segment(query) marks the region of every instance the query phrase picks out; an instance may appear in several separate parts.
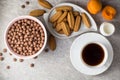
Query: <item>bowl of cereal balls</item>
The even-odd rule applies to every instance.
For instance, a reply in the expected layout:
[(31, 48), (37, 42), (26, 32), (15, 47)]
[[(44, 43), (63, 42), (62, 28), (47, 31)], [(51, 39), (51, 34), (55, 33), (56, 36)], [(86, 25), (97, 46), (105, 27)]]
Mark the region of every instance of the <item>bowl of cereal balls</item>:
[(47, 33), (45, 27), (41, 21), (34, 17), (30, 16), (20, 16), (16, 18), (11, 21), (8, 25), (5, 32), (5, 43), (9, 51), (17, 58), (25, 59), (29, 59), (39, 55), (42, 52), (46, 45), (47, 41)]

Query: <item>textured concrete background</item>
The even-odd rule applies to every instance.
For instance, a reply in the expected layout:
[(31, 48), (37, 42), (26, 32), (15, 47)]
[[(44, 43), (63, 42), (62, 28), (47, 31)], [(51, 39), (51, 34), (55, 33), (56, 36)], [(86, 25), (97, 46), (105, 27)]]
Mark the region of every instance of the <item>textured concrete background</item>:
[[(117, 15), (116, 17), (111, 23), (115, 24), (116, 30), (115, 34), (110, 37), (107, 37), (110, 41), (113, 46), (114, 52), (114, 59), (112, 64), (110, 68), (105, 72), (104, 73), (97, 76), (88, 76), (84, 75), (79, 72), (75, 70), (70, 61), (69, 54), (70, 47), (72, 43), (75, 38), (65, 40), (61, 40), (57, 39), (57, 44), (58, 46), (55, 52), (50, 51), (47, 53), (43, 51), (43, 53), (39, 55), (40, 56), (36, 59), (26, 60), (22, 63), (18, 62), (20, 61), (14, 62), (13, 61), (13, 56), (11, 56), (7, 53), (4, 54), (5, 60), (1, 62), (0, 60), (0, 80), (119, 80), (120, 78), (120, 13), (120, 0), (102, 0), (103, 6), (108, 5), (106, 4), (114, 6), (117, 10)], [(2, 52), (2, 49), (5, 48), (4, 39), (3, 41), (4, 33), (5, 29), (8, 23), (14, 18), (21, 15), (26, 15), (33, 9), (45, 9), (38, 5), (37, 0), (28, 0), (30, 1), (30, 5), (27, 5), (25, 9), (22, 9), (21, 6), (23, 3), (24, 5), (26, 0), (0, 0), (0, 52)], [(62, 2), (71, 2), (77, 4), (85, 9), (86, 9), (87, 1), (89, 0), (50, 0), (48, 1), (54, 5), (55, 5)], [(92, 15), (92, 16), (95, 20), (98, 26), (98, 29), (101, 23), (105, 21), (101, 16), (101, 13), (100, 13), (96, 15)], [(33, 68), (29, 67), (31, 63), (35, 63), (35, 67)], [(12, 67), (8, 70), (6, 68), (6, 66), (9, 65)]]

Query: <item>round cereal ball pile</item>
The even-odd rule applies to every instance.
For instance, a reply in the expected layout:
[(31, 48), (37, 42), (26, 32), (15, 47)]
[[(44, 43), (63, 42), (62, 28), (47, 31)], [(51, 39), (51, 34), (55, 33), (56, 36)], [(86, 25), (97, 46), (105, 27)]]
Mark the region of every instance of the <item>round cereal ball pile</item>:
[(43, 46), (45, 37), (44, 32), (41, 26), (42, 25), (40, 25), (36, 22), (34, 20), (26, 19), (21, 19), (13, 23), (8, 31), (7, 36), (7, 40), (10, 47), (14, 52), (20, 55), (27, 56), (32, 55), (39, 51), (42, 47)]

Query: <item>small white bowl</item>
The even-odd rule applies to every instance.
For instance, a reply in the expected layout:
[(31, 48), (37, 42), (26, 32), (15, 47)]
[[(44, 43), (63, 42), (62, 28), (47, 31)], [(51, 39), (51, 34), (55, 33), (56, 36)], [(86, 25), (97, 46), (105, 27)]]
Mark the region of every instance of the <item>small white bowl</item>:
[[(41, 21), (36, 18), (31, 16), (25, 16), (27, 15), (23, 16), (20, 16), (12, 20), (8, 25), (6, 29), (4, 37), (5, 43), (7, 47), (7, 48), (10, 52), (10, 53), (16, 57), (17, 58), (23, 59), (27, 59), (34, 58), (36, 56), (37, 56), (42, 52), (46, 45), (47, 41), (47, 32), (45, 28), (45, 27)], [(13, 23), (21, 19), (28, 19), (33, 20), (39, 24), (40, 24), (44, 32), (45, 38), (44, 43), (41, 49), (36, 53), (32, 55), (28, 56), (26, 56), (20, 55), (14, 52), (10, 47), (7, 40), (7, 35), (8, 31), (11, 26), (12, 24), (13, 26)]]
[[(80, 59), (83, 64), (84, 65), (89, 68), (98, 68), (103, 66), (106, 62), (108, 58), (108, 53), (107, 49), (102, 43), (98, 42), (88, 42), (90, 43), (86, 43), (86, 45), (84, 45), (80, 51), (81, 55), (80, 53)], [(83, 49), (88, 45), (93, 43), (98, 45), (103, 49), (104, 53), (104, 57), (103, 61), (99, 64), (95, 66), (87, 65), (89, 64), (85, 63), (82, 57), (82, 55)]]
[(104, 22), (100, 25), (100, 33), (105, 36), (111, 36), (115, 31), (115, 27), (112, 23)]

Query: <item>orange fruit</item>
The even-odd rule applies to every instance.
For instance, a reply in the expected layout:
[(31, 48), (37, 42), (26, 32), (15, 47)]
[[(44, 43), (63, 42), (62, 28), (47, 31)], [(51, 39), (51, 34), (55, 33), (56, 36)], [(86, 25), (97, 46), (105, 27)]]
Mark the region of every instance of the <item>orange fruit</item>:
[(115, 16), (117, 12), (116, 9), (111, 6), (107, 5), (109, 6), (104, 7), (104, 9), (102, 11), (102, 17), (107, 20), (112, 20)]
[(102, 6), (102, 2), (101, 4), (100, 0), (89, 0), (88, 5), (87, 3), (87, 8), (90, 13), (93, 14), (97, 14), (100, 10), (101, 12)]

